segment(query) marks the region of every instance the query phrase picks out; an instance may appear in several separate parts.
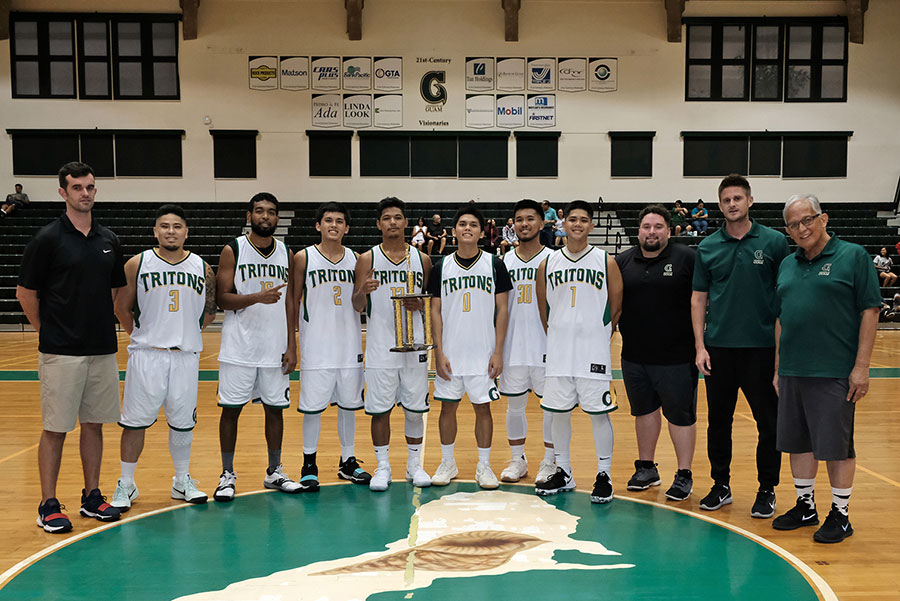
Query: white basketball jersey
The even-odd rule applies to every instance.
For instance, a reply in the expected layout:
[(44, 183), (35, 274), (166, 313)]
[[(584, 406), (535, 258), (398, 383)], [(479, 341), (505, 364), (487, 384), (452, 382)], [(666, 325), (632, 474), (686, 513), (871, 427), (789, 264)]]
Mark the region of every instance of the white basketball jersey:
[(470, 267), (466, 268), (458, 264), (456, 252), (442, 259), (441, 276), (442, 351), (449, 360), (453, 376), (483, 375), (488, 373), (490, 358), (495, 348), (495, 298), (496, 282), (493, 270), (493, 255), (480, 251), (480, 255)]
[[(256, 367), (281, 367), (282, 355), (287, 351), (287, 331), (285, 301), (288, 289), (282, 287), (280, 300), (272, 304), (257, 303), (235, 311), (225, 311), (218, 361), (233, 364)], [(251, 294), (287, 283), (291, 260), (288, 249), (280, 240), (274, 239), (274, 247), (269, 255), (264, 255), (245, 235), (237, 238), (237, 252), (235, 257), (234, 292), (238, 294)]]
[(611, 319), (606, 278), (607, 274), (607, 253), (600, 249), (592, 247), (578, 260), (573, 260), (566, 255), (564, 249), (553, 252), (547, 259), (546, 278), (548, 321), (546, 376), (563, 376), (607, 380), (612, 380), (612, 369), (610, 352)]
[[(366, 368), (397, 368), (423, 366), (427, 365), (427, 352), (419, 353), (406, 353), (390, 352), (390, 348), (396, 347), (396, 337), (393, 296), (407, 293), (408, 270), (412, 270), (414, 285), (414, 293), (422, 293), (424, 286), (424, 272), (421, 253), (416, 249), (410, 247), (410, 263), (404, 260), (397, 264), (393, 263), (379, 245), (372, 248), (372, 260), (373, 278), (379, 282), (379, 286), (368, 295), (365, 359)], [(414, 312), (412, 316), (414, 339), (417, 343), (424, 343), (423, 323), (420, 312)]]
[(326, 258), (315, 245), (302, 250), (306, 257), (306, 268), (300, 305), (299, 328), (300, 352), (300, 370), (363, 367), (361, 324), (360, 314), (352, 307), (352, 296), (355, 278), (356, 254), (345, 248), (343, 257), (336, 263)]
[(202, 350), (201, 331), (206, 300), (206, 262), (197, 255), (190, 253), (178, 263), (170, 263), (159, 256), (154, 248), (142, 252), (136, 278), (136, 296), (134, 308), (134, 323), (129, 350), (144, 348), (178, 348), (184, 351), (197, 352)]
[(536, 280), (538, 268), (543, 260), (554, 251), (544, 246), (540, 251), (527, 262), (518, 255), (518, 250), (508, 251), (503, 258), (514, 287), (509, 293), (509, 319), (504, 348), (504, 366), (543, 366), (547, 338), (542, 325), (536, 295)]

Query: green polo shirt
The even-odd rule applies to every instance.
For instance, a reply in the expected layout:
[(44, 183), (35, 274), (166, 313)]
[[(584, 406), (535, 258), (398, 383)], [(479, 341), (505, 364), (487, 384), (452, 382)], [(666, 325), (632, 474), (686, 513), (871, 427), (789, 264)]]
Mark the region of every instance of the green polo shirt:
[(782, 262), (777, 279), (777, 295), (780, 302), (780, 318), (782, 329), (779, 350), (779, 375), (809, 377), (848, 378), (856, 360), (861, 314), (864, 310), (881, 305), (880, 289), (876, 272), (866, 251), (862, 246), (840, 240), (833, 235), (822, 252), (812, 260), (807, 259), (801, 248)]
[(714, 347), (737, 348), (762, 348), (775, 346), (774, 325), (777, 314), (777, 300), (775, 296), (775, 284), (779, 265), (789, 253), (787, 238), (782, 234), (752, 220), (751, 228), (740, 240), (730, 236), (724, 226), (702, 241), (697, 250), (692, 286), (693, 290), (710, 294), (706, 321), (705, 344)]

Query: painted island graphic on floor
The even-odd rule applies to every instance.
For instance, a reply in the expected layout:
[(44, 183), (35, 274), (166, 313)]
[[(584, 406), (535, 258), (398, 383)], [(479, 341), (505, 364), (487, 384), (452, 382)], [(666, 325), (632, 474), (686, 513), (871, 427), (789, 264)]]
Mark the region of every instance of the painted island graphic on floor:
[(357, 601), (376, 593), (390, 591), (411, 591), (428, 587), (438, 578), (463, 578), (540, 570), (603, 570), (633, 568), (634, 564), (620, 563), (593, 565), (557, 562), (553, 557), (556, 551), (571, 550), (595, 556), (620, 556), (598, 542), (573, 539), (579, 518), (533, 496), (499, 491), (482, 491), (473, 493), (455, 493), (426, 503), (417, 509), (411, 520), (409, 538), (388, 543), (384, 551), (320, 562), (231, 584), (224, 589), (180, 597), (176, 601), (296, 601), (306, 599), (321, 601)]

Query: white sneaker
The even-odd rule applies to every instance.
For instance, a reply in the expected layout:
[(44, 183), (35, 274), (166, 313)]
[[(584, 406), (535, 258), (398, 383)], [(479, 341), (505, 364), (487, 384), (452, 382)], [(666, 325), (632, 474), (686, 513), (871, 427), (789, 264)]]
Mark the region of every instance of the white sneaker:
[(517, 482), (528, 474), (526, 457), (522, 456), (511, 459), (509, 464), (501, 473), (501, 480), (504, 482)]
[(391, 469), (389, 464), (385, 463), (379, 463), (376, 468), (369, 482), (369, 487), (371, 491), (380, 492), (386, 491), (388, 489), (391, 482)]
[(301, 489), (300, 484), (292, 480), (285, 475), (281, 464), (279, 464), (272, 474), (267, 474), (264, 480), (264, 488), (269, 489), (277, 490), (288, 493), (298, 493)]
[(197, 504), (202, 504), (206, 503), (208, 498), (206, 494), (198, 490), (196, 486), (197, 481), (192, 479), (188, 473), (183, 479), (179, 480), (173, 476), (173, 483), (170, 496), (174, 499), (183, 500), (190, 503)]
[(442, 461), (431, 480), (431, 484), (435, 486), (445, 486), (449, 484), (451, 480), (455, 478), (458, 474), (458, 469), (454, 459), (443, 460)]
[(476, 469), (476, 483), (483, 489), (495, 489), (499, 487), (499, 483), (489, 464), (483, 462), (479, 462)]
[(214, 494), (214, 500), (221, 502), (229, 502), (233, 500), (235, 495), (235, 490), (236, 474), (226, 470), (221, 474), (219, 482)]
[(431, 478), (424, 469), (419, 462), (407, 465), (406, 478), (407, 481), (412, 483), (416, 487), (429, 487), (433, 483)]
[(535, 480), (536, 484), (541, 483), (545, 483), (556, 471), (556, 462), (545, 459), (542, 460)]
[(139, 492), (135, 482), (128, 485), (123, 484), (123, 480), (119, 479), (110, 505), (117, 508), (123, 513), (130, 509), (132, 502), (139, 496)]

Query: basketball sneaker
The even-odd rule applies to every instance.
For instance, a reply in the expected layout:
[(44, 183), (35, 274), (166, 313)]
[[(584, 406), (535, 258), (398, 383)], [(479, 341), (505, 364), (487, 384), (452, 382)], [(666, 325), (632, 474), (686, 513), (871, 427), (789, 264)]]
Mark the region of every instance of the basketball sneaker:
[(597, 504), (609, 503), (613, 498), (614, 494), (610, 476), (605, 471), (600, 471), (596, 477), (590, 499), (592, 503), (599, 503)]
[(406, 480), (411, 483), (416, 487), (422, 487), (422, 488), (431, 486), (432, 482), (431, 478), (424, 469), (419, 462), (412, 464), (407, 463)]
[(773, 490), (760, 489), (757, 494), (755, 501), (751, 509), (751, 516), (755, 518), (768, 518), (774, 516), (776, 505), (776, 497)]
[(700, 501), (699, 505), (700, 509), (711, 511), (717, 510), (724, 506), (733, 502), (729, 485), (717, 484), (712, 487), (710, 492)]
[(454, 459), (443, 460), (442, 461), (431, 480), (432, 485), (437, 486), (445, 486), (449, 484), (451, 480), (457, 477), (458, 473), (458, 469)]
[(315, 492), (319, 490), (318, 471), (316, 464), (312, 463), (313, 464), (305, 464), (301, 469), (301, 477), (299, 481), (301, 491), (308, 492)]
[(541, 496), (548, 496), (557, 494), (561, 492), (567, 492), (575, 489), (576, 485), (572, 475), (565, 472), (564, 468), (558, 467), (550, 477), (544, 481), (536, 482), (535, 493)]
[(267, 470), (264, 480), (264, 488), (268, 489), (277, 490), (288, 493), (299, 493), (301, 488), (299, 484), (286, 476), (283, 471), (283, 467), (280, 463), (271, 473)]
[(500, 479), (504, 482), (516, 482), (528, 475), (527, 462), (525, 455), (511, 459), (509, 464), (501, 473)]
[(391, 482), (391, 466), (387, 463), (379, 463), (376, 468), (368, 484), (371, 491), (380, 492), (386, 491), (388, 489)]
[(63, 507), (56, 498), (49, 498), (47, 501), (39, 505), (39, 514), (37, 520), (37, 525), (49, 533), (64, 533), (72, 530), (72, 524), (68, 517), (62, 513)]
[(221, 502), (229, 502), (233, 500), (235, 495), (235, 491), (236, 473), (226, 470), (220, 475), (219, 483), (214, 494), (214, 500)]
[(478, 462), (476, 469), (476, 483), (483, 489), (495, 489), (499, 487), (499, 481), (488, 463), (482, 462)]
[(650, 487), (660, 485), (661, 481), (658, 470), (655, 463), (651, 461), (634, 460), (635, 472), (628, 482), (626, 488), (631, 491), (641, 491), (646, 490)]
[(350, 456), (344, 461), (339, 461), (339, 468), (337, 476), (341, 479), (348, 480), (356, 484), (367, 484), (371, 481), (372, 476), (361, 468), (358, 461), (354, 456)]
[(819, 519), (817, 511), (815, 507), (810, 507), (809, 503), (802, 499), (798, 499), (794, 507), (789, 510), (784, 514), (775, 518), (772, 523), (773, 528), (777, 530), (794, 530), (806, 526), (819, 525)]
[(837, 543), (852, 535), (854, 531), (850, 524), (848, 515), (843, 514), (833, 503), (831, 509), (824, 523), (814, 534), (814, 541), (821, 543)]
[(139, 496), (139, 492), (135, 482), (131, 480), (130, 484), (125, 484), (122, 479), (119, 479), (110, 505), (118, 509), (123, 513), (130, 509), (132, 502)]
[(691, 470), (686, 469), (677, 471), (672, 485), (665, 493), (666, 498), (675, 501), (681, 501), (685, 500), (691, 495), (693, 482)]
[(106, 497), (101, 495), (100, 489), (94, 489), (88, 494), (83, 488), (82, 493), (82, 504), (80, 510), (80, 514), (85, 517), (94, 518), (103, 522), (109, 522), (118, 520), (121, 515), (120, 510), (112, 506), (106, 502)]
[(545, 460), (541, 461), (537, 475), (535, 480), (536, 484), (547, 481), (556, 471), (556, 466), (555, 461)]
[(191, 478), (187, 473), (183, 478), (179, 479), (173, 475), (173, 484), (171, 490), (171, 498), (178, 500), (183, 500), (189, 503), (196, 504), (205, 504), (209, 497), (204, 493), (198, 490), (196, 486), (197, 481)]

